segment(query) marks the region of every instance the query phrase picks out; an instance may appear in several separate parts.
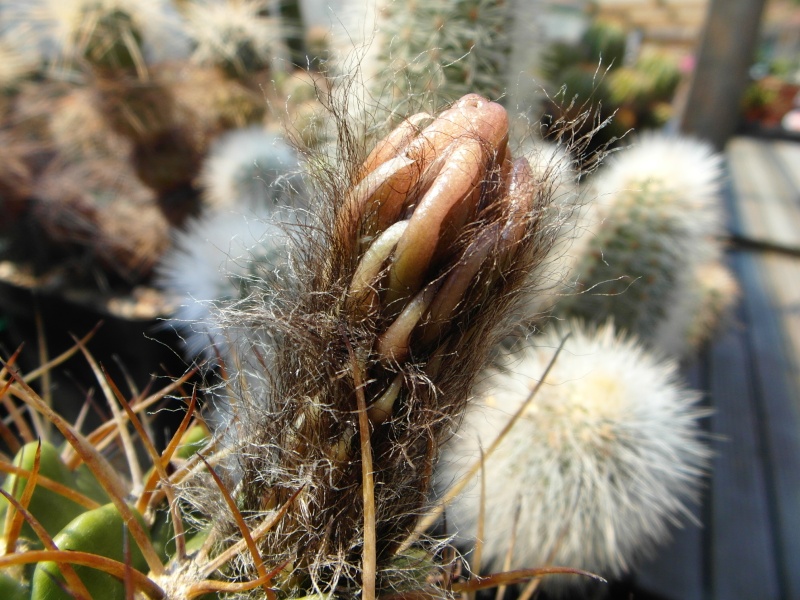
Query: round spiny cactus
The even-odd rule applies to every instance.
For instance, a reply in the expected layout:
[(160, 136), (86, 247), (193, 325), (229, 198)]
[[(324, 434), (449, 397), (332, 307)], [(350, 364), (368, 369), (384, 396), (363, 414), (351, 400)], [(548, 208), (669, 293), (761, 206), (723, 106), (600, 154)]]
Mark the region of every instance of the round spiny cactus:
[[(185, 383), (188, 375), (147, 397), (141, 396), (129, 402), (102, 372), (84, 345), (90, 335), (59, 360), (81, 349), (95, 371), (116, 417), (84, 437), (26, 383), (33, 377), (15, 372), (16, 354), (6, 361), (2, 371), (4, 403), (12, 412), (13, 429), (4, 428), (3, 442), (17, 451), (13, 462), (0, 461), (0, 470), (6, 473), (0, 499), (2, 588), (19, 598), (126, 598), (130, 589), (142, 597), (165, 597), (153, 579), (174, 564), (186, 562), (185, 539), (193, 535), (191, 527), (180, 518), (173, 488), (186, 476), (201, 438), (209, 434), (201, 424), (192, 425), (194, 402), (164, 454), (157, 454), (137, 414)], [(130, 473), (129, 481), (107, 460), (104, 450), (117, 439), (121, 440)], [(148, 452), (155, 466), (148, 474), (140, 468), (137, 452)], [(40, 438), (50, 435), (53, 428), (67, 441), (61, 449)], [(172, 529), (157, 526), (169, 512), (172, 516)], [(27, 419), (34, 424), (39, 441), (34, 441)], [(140, 436), (138, 442), (128, 429), (131, 422)], [(176, 598), (191, 598), (199, 594), (190, 591)], [(17, 407), (10, 398), (22, 399)], [(58, 361), (42, 367), (44, 372)], [(180, 540), (169, 542), (175, 534)], [(201, 444), (206, 452), (209, 444)]]
[(141, 77), (146, 75), (148, 63), (181, 55), (185, 50), (185, 37), (181, 31), (176, 13), (166, 0), (145, 0), (134, 2), (127, 0), (43, 0), (38, 2), (22, 3), (12, 10), (12, 15), (22, 23), (30, 33), (27, 43), (35, 45), (49, 63), (75, 65), (85, 62), (98, 69), (136, 71)]
[(278, 221), (290, 222), (296, 211), (286, 207), (299, 204), (299, 164), (296, 154), (280, 137), (260, 129), (251, 128), (228, 132), (218, 139), (204, 163), (200, 177), (206, 209), (201, 217), (174, 231), (172, 248), (164, 254), (159, 266), (158, 284), (180, 305), (170, 324), (182, 330), (189, 357), (195, 357), (204, 352), (211, 359), (218, 353), (225, 356), (234, 337), (233, 328), (221, 329), (214, 306), (238, 302), (248, 296), (252, 285), (268, 286), (281, 278), (280, 271), (285, 268), (287, 236)]
[(295, 150), (284, 141), (283, 137), (257, 127), (228, 131), (214, 141), (201, 169), (200, 180), (206, 205), (217, 209), (228, 208), (255, 208), (263, 205), (269, 209), (289, 203), (292, 183), (297, 179), (296, 175), (299, 170), (299, 163)]
[(31, 207), (32, 213), (51, 243), (90, 255), (96, 263), (130, 281), (137, 281), (149, 274), (169, 244), (168, 224), (157, 205), (152, 191), (142, 185), (131, 171), (128, 164), (109, 159), (95, 158), (71, 164), (54, 164), (42, 174), (35, 188), (36, 198)]
[[(485, 374), (478, 388), (479, 400), (471, 409), (462, 428), (445, 448), (437, 473), (437, 483), (445, 489), (483, 455), (517, 411), (524, 411), (493, 452), (484, 454), (482, 472), (485, 502), (476, 484), (455, 499), (447, 511), (447, 522), (462, 540), (475, 539), (482, 510), (487, 518), (482, 540), (483, 559), (490, 565), (501, 565), (510, 550), (512, 569), (532, 564), (573, 565), (596, 573), (618, 575), (628, 570), (637, 559), (668, 537), (669, 525), (690, 515), (687, 505), (696, 502), (709, 455), (698, 420), (706, 413), (696, 406), (700, 396), (680, 383), (677, 364), (656, 358), (634, 340), (616, 332), (612, 324), (587, 329), (575, 322), (566, 327), (552, 329), (505, 357)], [(570, 333), (550, 370), (547, 366), (566, 332)], [(525, 404), (536, 388), (534, 399)]]
[(692, 270), (685, 289), (668, 309), (664, 319), (660, 322), (655, 335), (659, 349), (671, 356), (686, 357), (695, 352), (716, 333), (729, 315), (741, 295), (738, 282), (732, 272), (719, 258), (696, 266)]
[(234, 327), (222, 327), (215, 309), (226, 304), (234, 304), (248, 296), (251, 283), (260, 281), (265, 286), (272, 279), (280, 277), (279, 270), (285, 262), (286, 232), (275, 221), (269, 210), (262, 206), (249, 209), (219, 208), (210, 210), (200, 218), (189, 222), (183, 230), (174, 230), (172, 247), (163, 255), (158, 267), (157, 285), (166, 292), (177, 308), (166, 325), (180, 330), (185, 343), (187, 356), (193, 358), (206, 354), (207, 358), (228, 355), (227, 349), (234, 340)]

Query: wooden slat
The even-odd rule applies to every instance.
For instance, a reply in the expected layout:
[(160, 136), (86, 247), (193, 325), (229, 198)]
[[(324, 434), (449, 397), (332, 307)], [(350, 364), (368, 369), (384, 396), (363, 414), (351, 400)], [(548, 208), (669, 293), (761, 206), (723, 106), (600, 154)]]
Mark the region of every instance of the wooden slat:
[(712, 597), (716, 599), (733, 598), (781, 599), (774, 546), (768, 486), (767, 461), (758, 425), (757, 384), (753, 378), (753, 368), (747, 348), (747, 331), (731, 328), (713, 344), (710, 361), (710, 392), (715, 412), (712, 418), (712, 434), (718, 439), (713, 467), (710, 521), (707, 525), (711, 539), (709, 560)]
[(773, 507), (773, 527), (776, 533), (776, 548), (781, 586), (784, 598), (800, 598), (800, 405), (800, 393), (789, 376), (797, 367), (793, 364), (780, 319), (780, 307), (770, 295), (770, 286), (763, 280), (768, 274), (764, 258), (742, 252), (737, 258), (737, 265), (743, 288), (748, 292), (743, 306), (751, 325), (749, 343), (754, 363), (758, 397), (761, 402), (759, 413), (770, 467), (769, 474)]
[(800, 389), (800, 260), (796, 257), (783, 255), (776, 253), (765, 253), (761, 259), (764, 267), (762, 274), (765, 279), (769, 293), (773, 312), (776, 316), (786, 349), (788, 353), (786, 362), (787, 376), (793, 381), (796, 388)]
[(773, 155), (778, 162), (780, 168), (784, 175), (791, 181), (795, 195), (794, 199), (800, 211), (800, 144), (793, 142), (776, 140), (772, 142)]
[[(704, 570), (705, 566), (705, 538), (710, 531), (702, 525), (706, 509), (702, 506), (691, 507), (695, 522), (689, 522), (679, 529), (673, 531), (673, 539), (661, 547), (653, 558), (642, 563), (635, 573), (637, 588), (655, 594), (660, 597), (684, 600), (705, 600), (707, 596)], [(685, 375), (687, 385), (698, 390), (706, 391), (705, 364), (695, 360), (686, 370)], [(710, 496), (710, 479), (702, 501), (705, 506)]]
[(738, 235), (767, 243), (796, 248), (800, 248), (800, 212), (797, 207), (797, 190), (777, 163), (770, 146), (770, 142), (748, 138), (735, 138), (728, 146), (729, 169), (739, 209)]

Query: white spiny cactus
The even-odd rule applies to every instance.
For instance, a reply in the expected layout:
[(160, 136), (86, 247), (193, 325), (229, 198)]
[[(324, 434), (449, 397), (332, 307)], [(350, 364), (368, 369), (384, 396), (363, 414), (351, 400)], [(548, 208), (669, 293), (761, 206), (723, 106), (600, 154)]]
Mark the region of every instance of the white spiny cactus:
[[(657, 359), (635, 341), (617, 333), (611, 323), (588, 331), (573, 321), (565, 346), (536, 396), (493, 455), (486, 457), (483, 469), (486, 493), (483, 557), (496, 567), (501, 567), (516, 526), (512, 568), (534, 565), (568, 565), (615, 576), (628, 569), (637, 558), (668, 537), (669, 525), (690, 515), (687, 505), (695, 502), (709, 455), (698, 420), (705, 412), (697, 406), (699, 395), (681, 384), (675, 363)], [(479, 400), (469, 413), (463, 426), (445, 450), (437, 475), (440, 488), (446, 488), (480, 457), (539, 382), (566, 328), (532, 339), (532, 345), (505, 359), (500, 366), (489, 371), (478, 388)], [(472, 539), (476, 535), (480, 506), (479, 486), (474, 485), (449, 507), (447, 521), (462, 539)]]
[(644, 341), (653, 342), (659, 324), (682, 295), (692, 293), (694, 268), (720, 257), (718, 237), (724, 224), (720, 197), (721, 157), (707, 144), (694, 139), (646, 133), (631, 146), (615, 154), (593, 184), (592, 194), (595, 198), (590, 209), (587, 237), (574, 276), (578, 285), (559, 307), (560, 314), (600, 322), (612, 317), (618, 327), (639, 336)]

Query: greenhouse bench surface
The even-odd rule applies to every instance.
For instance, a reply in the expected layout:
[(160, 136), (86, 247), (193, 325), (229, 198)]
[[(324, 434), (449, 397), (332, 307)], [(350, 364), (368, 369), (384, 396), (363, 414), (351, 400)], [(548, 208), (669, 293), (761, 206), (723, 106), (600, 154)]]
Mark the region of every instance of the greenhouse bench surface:
[(741, 600), (800, 599), (800, 143), (740, 137), (732, 140), (726, 148), (727, 174), (725, 189), (731, 241), (728, 251), (729, 262), (739, 281), (742, 296), (732, 317), (707, 348), (684, 369), (691, 385), (704, 391), (713, 414), (708, 422), (715, 456), (702, 505), (695, 513), (703, 526), (689, 524), (676, 532), (673, 542), (635, 572), (637, 587), (661, 597), (677, 600)]

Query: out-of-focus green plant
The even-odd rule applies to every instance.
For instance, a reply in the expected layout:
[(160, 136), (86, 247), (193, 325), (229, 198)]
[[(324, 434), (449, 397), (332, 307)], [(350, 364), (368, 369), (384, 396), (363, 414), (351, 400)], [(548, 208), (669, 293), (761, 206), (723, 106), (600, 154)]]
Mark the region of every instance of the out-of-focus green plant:
[(605, 144), (629, 130), (663, 126), (672, 115), (670, 102), (680, 81), (680, 73), (676, 60), (668, 55), (651, 51), (642, 53), (633, 64), (625, 64), (626, 35), (623, 29), (612, 23), (596, 21), (588, 29), (579, 43), (574, 45), (559, 43), (552, 45), (544, 56), (543, 69), (556, 97), (555, 90), (562, 89), (565, 96), (557, 102), (547, 102), (547, 112), (558, 115), (577, 113), (590, 105), (600, 106), (600, 119), (609, 119), (609, 124), (594, 137), (595, 146)]

